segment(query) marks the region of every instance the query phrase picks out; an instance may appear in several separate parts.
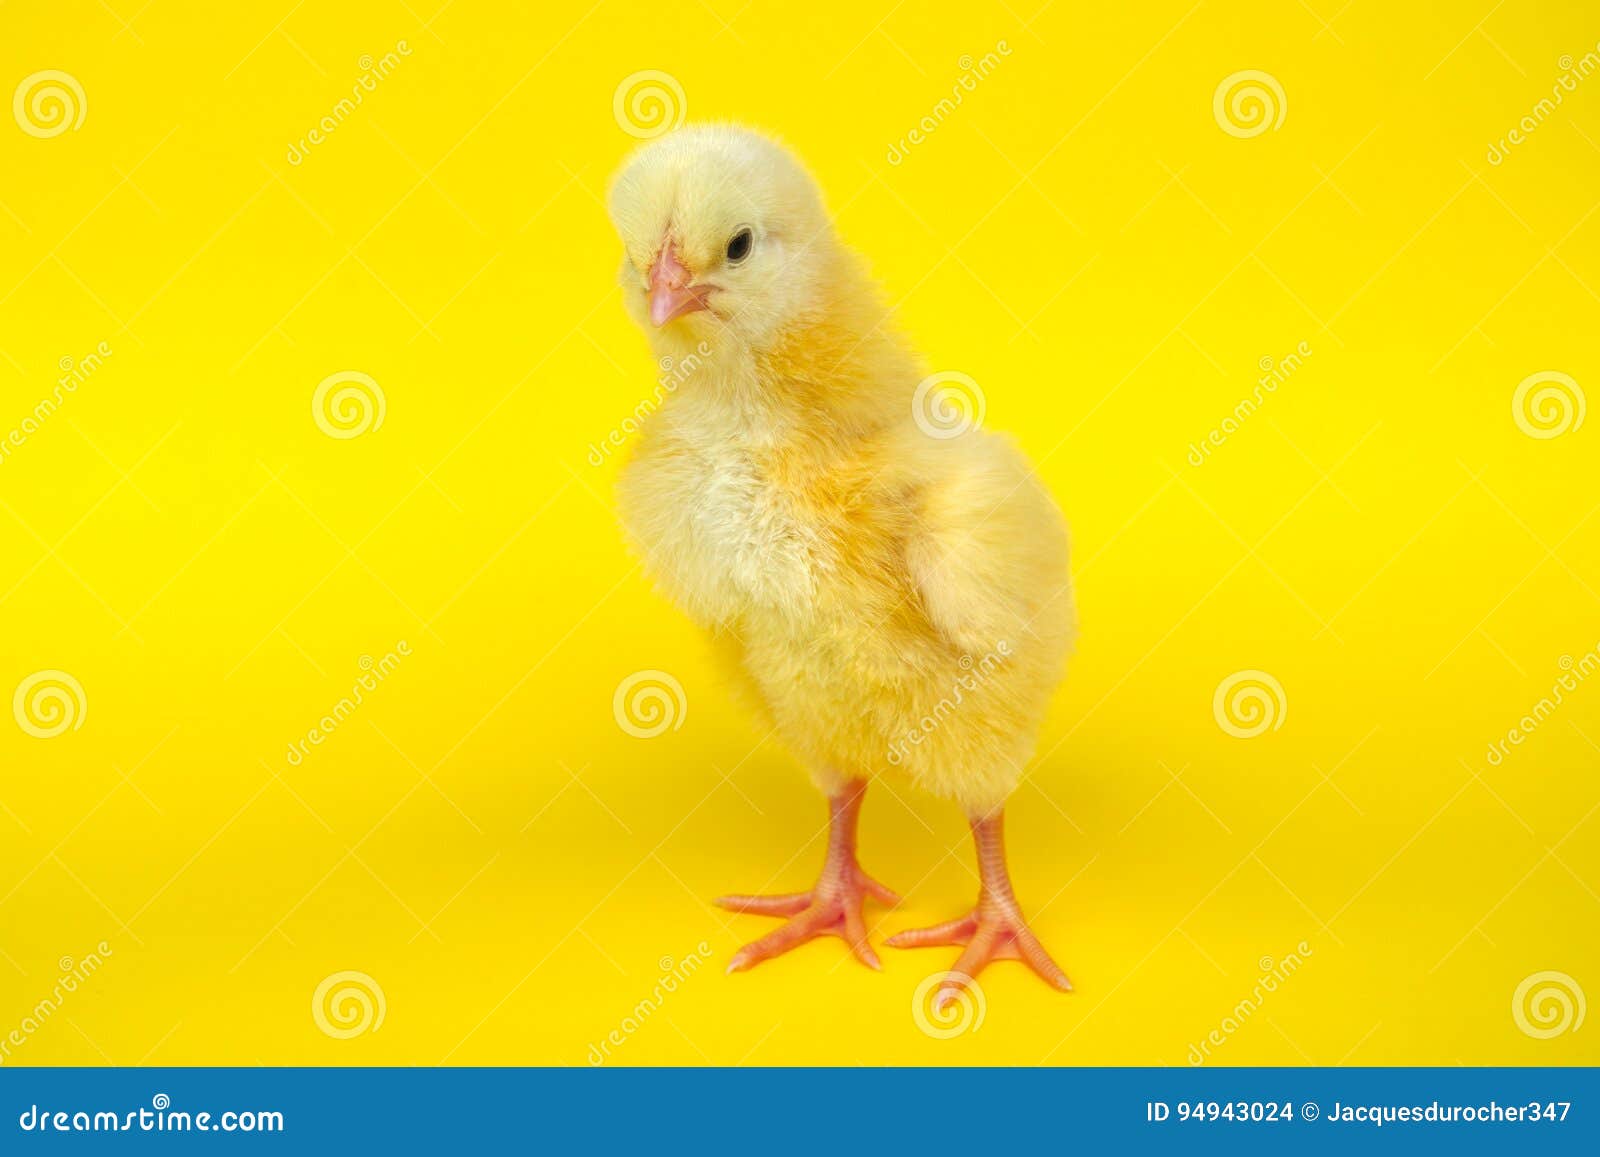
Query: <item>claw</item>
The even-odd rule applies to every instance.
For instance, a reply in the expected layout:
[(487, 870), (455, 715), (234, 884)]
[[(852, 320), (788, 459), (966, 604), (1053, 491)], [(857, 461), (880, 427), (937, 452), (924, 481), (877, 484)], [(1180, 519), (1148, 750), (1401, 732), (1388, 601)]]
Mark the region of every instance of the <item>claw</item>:
[(1061, 991), (1072, 991), (1070, 980), (1049, 955), (1016, 910), (979, 910), (959, 918), (927, 928), (906, 930), (891, 936), (886, 942), (889, 946), (902, 949), (954, 945), (964, 948), (935, 997), (935, 1009), (941, 1009), (957, 997), (988, 964), (999, 959), (1020, 959), (1049, 984)]
[(882, 970), (881, 961), (871, 946), (862, 910), (867, 899), (895, 893), (867, 877), (852, 862), (840, 870), (827, 869), (817, 887), (810, 892), (771, 896), (725, 896), (715, 902), (720, 906), (744, 913), (790, 917), (784, 925), (740, 949), (731, 960), (726, 972), (744, 971), (822, 935), (836, 935), (848, 943), (855, 958), (873, 970)]
[(897, 907), (902, 901), (902, 897), (896, 892), (875, 880), (862, 874), (862, 883), (867, 893), (875, 899), (889, 907)]
[(730, 961), (727, 972), (743, 971), (785, 952), (819, 935), (823, 930), (820, 925), (825, 914), (821, 908), (807, 908), (774, 931), (740, 949)]
[(746, 970), (822, 935), (835, 935), (846, 941), (857, 961), (877, 971), (883, 966), (871, 945), (862, 911), (868, 897), (892, 906), (900, 902), (899, 895), (863, 872), (855, 859), (855, 827), (861, 801), (862, 785), (855, 785), (830, 800), (831, 829), (828, 856), (821, 876), (812, 891), (778, 895), (728, 895), (714, 901), (720, 906), (740, 913), (788, 917), (787, 923), (737, 950), (727, 967), (728, 974)]
[(1005, 864), (999, 813), (972, 822), (982, 881), (978, 906), (967, 915), (926, 928), (900, 931), (885, 942), (895, 948), (961, 945), (963, 950), (934, 997), (935, 1010), (941, 1011), (971, 985), (983, 968), (996, 959), (1020, 959), (1052, 987), (1064, 992), (1072, 991), (1072, 983), (1030, 930), (1015, 900)]
[(881, 961), (870, 945), (861, 906), (847, 906), (844, 910), (844, 935), (857, 959), (877, 972), (882, 970)]

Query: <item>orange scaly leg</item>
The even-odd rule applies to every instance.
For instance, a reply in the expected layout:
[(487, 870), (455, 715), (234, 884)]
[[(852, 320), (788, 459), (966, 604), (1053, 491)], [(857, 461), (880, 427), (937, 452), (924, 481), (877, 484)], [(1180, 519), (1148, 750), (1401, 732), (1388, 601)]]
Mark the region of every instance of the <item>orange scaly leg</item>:
[(1062, 991), (1072, 991), (1069, 979), (1029, 930), (1013, 892), (1006, 865), (1003, 838), (1003, 813), (999, 810), (971, 823), (980, 872), (980, 894), (976, 908), (968, 915), (932, 927), (900, 932), (885, 942), (900, 949), (942, 945), (960, 945), (965, 947), (934, 999), (938, 1010), (957, 998), (987, 964), (996, 959), (1021, 959), (1048, 983)]
[(720, 906), (739, 912), (791, 918), (784, 925), (740, 949), (731, 960), (727, 972), (743, 971), (817, 937), (830, 934), (846, 940), (857, 959), (873, 969), (881, 969), (881, 962), (869, 943), (862, 911), (867, 896), (892, 906), (900, 902), (900, 896), (865, 874), (856, 860), (856, 833), (866, 781), (854, 781), (838, 794), (829, 798), (830, 830), (825, 866), (814, 888), (807, 892), (769, 896), (741, 895), (723, 896), (714, 901)]

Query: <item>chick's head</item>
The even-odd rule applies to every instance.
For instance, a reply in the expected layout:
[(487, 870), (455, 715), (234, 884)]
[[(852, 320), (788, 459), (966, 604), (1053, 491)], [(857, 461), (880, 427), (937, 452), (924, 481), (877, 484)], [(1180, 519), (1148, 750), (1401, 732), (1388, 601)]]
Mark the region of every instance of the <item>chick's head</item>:
[(628, 160), (610, 186), (609, 211), (625, 248), (620, 278), (628, 312), (667, 349), (684, 342), (735, 343), (755, 350), (771, 343), (789, 322), (818, 304), (833, 240), (820, 197), (810, 176), (786, 149), (761, 134), (731, 125), (687, 126), (641, 146)]

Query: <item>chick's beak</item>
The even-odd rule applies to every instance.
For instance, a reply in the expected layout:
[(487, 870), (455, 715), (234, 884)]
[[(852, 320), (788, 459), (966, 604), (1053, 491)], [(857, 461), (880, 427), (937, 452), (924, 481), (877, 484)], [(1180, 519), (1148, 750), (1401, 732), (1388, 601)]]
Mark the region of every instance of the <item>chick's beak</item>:
[(684, 314), (709, 308), (706, 299), (709, 287), (691, 285), (692, 275), (679, 257), (675, 246), (669, 240), (662, 248), (649, 272), (650, 318), (653, 325), (659, 327)]

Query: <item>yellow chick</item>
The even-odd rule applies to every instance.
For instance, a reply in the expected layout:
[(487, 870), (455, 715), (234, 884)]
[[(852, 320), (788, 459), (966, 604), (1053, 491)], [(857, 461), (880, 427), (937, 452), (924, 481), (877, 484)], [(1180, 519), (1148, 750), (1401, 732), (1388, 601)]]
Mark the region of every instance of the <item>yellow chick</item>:
[(892, 905), (899, 897), (863, 872), (855, 856), (858, 815), (867, 781), (891, 772), (962, 807), (972, 826), (981, 881), (977, 906), (960, 919), (890, 937), (892, 946), (965, 945), (937, 998), (941, 1008), (993, 958), (1021, 958), (1057, 989), (1071, 986), (1025, 923), (1009, 881), (1002, 842), (1002, 806), (1032, 754), (1042, 717), (1062, 674), (1074, 627), (1065, 526), (1056, 507), (1011, 442), (977, 427), (939, 378), (925, 379), (860, 260), (838, 240), (814, 182), (788, 150), (752, 130), (717, 125), (684, 127), (638, 148), (613, 181), (608, 207), (624, 247), (621, 279), (625, 306), (681, 380), (647, 421), (618, 485), (623, 529), (662, 591), (717, 638), (723, 653), (829, 800), (830, 836), (823, 873), (810, 891), (786, 896), (726, 896), (717, 902), (734, 910), (787, 918), (785, 924), (737, 952), (728, 971), (743, 970), (822, 934), (840, 935), (864, 964), (879, 968), (861, 912), (867, 896)]

